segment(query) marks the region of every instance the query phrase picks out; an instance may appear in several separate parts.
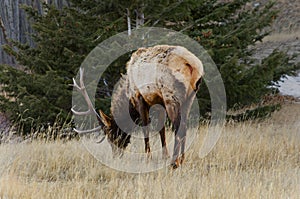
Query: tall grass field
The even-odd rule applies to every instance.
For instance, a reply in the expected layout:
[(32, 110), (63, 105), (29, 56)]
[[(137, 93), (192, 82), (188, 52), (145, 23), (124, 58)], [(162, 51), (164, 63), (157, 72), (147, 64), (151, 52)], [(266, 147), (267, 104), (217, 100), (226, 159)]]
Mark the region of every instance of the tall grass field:
[[(273, 115), (270, 119), (263, 121), (240, 123), (230, 122), (223, 128), (223, 132), (218, 142), (212, 151), (205, 158), (199, 158), (198, 154), (200, 145), (200, 140), (195, 139), (186, 155), (186, 159), (183, 165), (174, 171), (167, 167), (150, 173), (134, 174), (117, 171), (103, 165), (89, 153), (80, 141), (72, 141), (64, 142), (60, 141), (52, 142), (34, 141), (29, 143), (11, 144), (0, 144), (0, 199), (13, 198), (35, 198), (39, 199), (44, 198), (155, 198), (269, 198), (300, 198), (300, 104), (287, 104), (281, 110)], [(207, 131), (207, 126), (203, 125), (199, 128), (199, 133)]]

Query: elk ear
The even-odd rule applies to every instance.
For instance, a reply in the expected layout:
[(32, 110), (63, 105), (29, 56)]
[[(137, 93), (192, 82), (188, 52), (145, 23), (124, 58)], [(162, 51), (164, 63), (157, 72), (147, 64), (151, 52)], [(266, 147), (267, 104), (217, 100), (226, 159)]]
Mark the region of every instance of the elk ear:
[(100, 117), (101, 121), (106, 127), (110, 127), (111, 125), (111, 118), (105, 114), (102, 110), (99, 110)]

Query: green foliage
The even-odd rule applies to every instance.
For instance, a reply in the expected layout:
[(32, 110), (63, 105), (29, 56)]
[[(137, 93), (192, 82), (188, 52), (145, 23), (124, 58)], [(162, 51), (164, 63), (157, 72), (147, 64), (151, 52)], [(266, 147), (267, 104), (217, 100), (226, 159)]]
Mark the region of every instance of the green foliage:
[[(24, 66), (26, 72), (19, 71), (6, 66), (1, 66), (0, 80), (0, 84), (3, 84), (2, 90), (9, 94), (9, 99), (15, 99), (10, 101), (2, 96), (1, 110), (9, 114), (11, 120), (18, 122), (26, 133), (42, 126), (53, 125), (57, 120), (64, 122), (71, 119), (69, 115), (71, 104), (72, 79), (77, 73), (78, 68), (85, 57), (96, 45), (95, 39), (98, 32), (105, 32), (105, 28), (99, 26), (99, 16), (91, 16), (86, 13), (79, 13), (73, 8), (66, 8), (59, 10), (53, 6), (45, 4), (43, 8), (46, 14), (41, 15), (31, 7), (22, 6), (33, 21), (32, 26), (36, 32), (32, 36), (35, 42), (35, 47), (30, 47), (29, 45), (11, 41), (11, 45), (5, 45), (4, 48), (8, 54), (12, 55), (17, 59), (18, 63)], [(60, 118), (57, 118), (58, 114)]]
[[(244, 6), (249, 0), (236, 0), (225, 3), (220, 3), (216, 0), (212, 1), (202, 0), (187, 0), (183, 1), (173, 0), (168, 1), (132, 0), (127, 1), (113, 0), (87, 0), (83, 1), (71, 0), (71, 6), (60, 10), (50, 5), (44, 4), (44, 14), (40, 14), (31, 7), (23, 6), (26, 12), (33, 22), (32, 26), (36, 32), (32, 35), (35, 42), (35, 47), (13, 41), (4, 47), (7, 53), (16, 58), (19, 64), (25, 66), (25, 72), (6, 66), (0, 66), (0, 89), (8, 95), (0, 97), (0, 105), (2, 110), (9, 114), (11, 119), (15, 121), (20, 120), (26, 133), (31, 128), (39, 128), (39, 126), (52, 125), (57, 119), (57, 115), (61, 117), (60, 121), (68, 120), (71, 103), (72, 79), (77, 73), (79, 66), (90, 51), (100, 42), (117, 33), (127, 30), (127, 13), (131, 16), (133, 29), (137, 11), (144, 14), (145, 18), (144, 25), (149, 26), (164, 27), (183, 32), (198, 41), (208, 52), (216, 64), (222, 76), (226, 88), (228, 108), (236, 107), (241, 108), (260, 101), (261, 97), (269, 93), (276, 92), (272, 86), (286, 74), (293, 74), (300, 65), (291, 65), (286, 53), (275, 51), (260, 63), (256, 63), (251, 58), (252, 51), (248, 47), (253, 45), (269, 33), (264, 31), (265, 26), (270, 25), (276, 12), (271, 10), (272, 2), (265, 7), (245, 9)], [(96, 94), (97, 99), (96, 106), (108, 113), (113, 87), (118, 80), (121, 73), (125, 73), (125, 63), (130, 58), (130, 54), (126, 54), (114, 62), (105, 72), (99, 81), (99, 87)], [(210, 111), (210, 104), (209, 93), (204, 83), (198, 94), (202, 114)], [(264, 112), (270, 112), (274, 109), (260, 108)], [(254, 116), (260, 115), (255, 112)]]
[(0, 108), (6, 112), (14, 121), (19, 122), (25, 132), (29, 132), (33, 128), (37, 128), (41, 126), (46, 126), (50, 123), (56, 121), (59, 113), (61, 118), (63, 118), (63, 121), (70, 120), (68, 117), (68, 113), (70, 109), (70, 102), (71, 92), (70, 87), (66, 84), (64, 79), (58, 76), (57, 71), (48, 71), (45, 75), (35, 74), (27, 74), (24, 72), (5, 65), (0, 65), (0, 71), (1, 69), (0, 77), (2, 85), (1, 90), (6, 93), (6, 96), (0, 96)]

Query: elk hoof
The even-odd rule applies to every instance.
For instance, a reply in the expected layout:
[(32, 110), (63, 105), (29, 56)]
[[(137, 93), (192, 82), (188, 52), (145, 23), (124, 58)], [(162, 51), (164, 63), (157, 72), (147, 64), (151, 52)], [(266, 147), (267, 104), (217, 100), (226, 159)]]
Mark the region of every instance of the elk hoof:
[(179, 166), (175, 163), (172, 163), (171, 166), (172, 169), (177, 169), (178, 167)]
[(178, 158), (171, 164), (171, 168), (173, 169), (177, 169), (180, 165), (180, 162)]

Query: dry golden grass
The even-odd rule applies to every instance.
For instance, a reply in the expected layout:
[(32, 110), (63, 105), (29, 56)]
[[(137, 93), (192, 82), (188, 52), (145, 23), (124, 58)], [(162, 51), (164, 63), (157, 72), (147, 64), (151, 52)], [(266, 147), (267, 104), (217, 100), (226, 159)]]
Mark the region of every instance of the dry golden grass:
[[(281, 122), (283, 118), (293, 117), (300, 118), (300, 105), (289, 105), (288, 110), (283, 109), (287, 114), (283, 117), (279, 112), (275, 114), (276, 118), (263, 122), (252, 122), (239, 124), (233, 123), (227, 124), (219, 141), (211, 153), (203, 159), (198, 158), (199, 141), (195, 141), (192, 147), (187, 153), (186, 161), (183, 166), (174, 171), (167, 168), (144, 174), (133, 174), (115, 171), (103, 165), (90, 155), (81, 143), (77, 141), (46, 143), (36, 141), (32, 143), (12, 145), (13, 144), (0, 145), (0, 198), (300, 198), (300, 126), (299, 119), (293, 119), (277, 125), (279, 119)], [(207, 127), (202, 126), (200, 130), (204, 132)]]

